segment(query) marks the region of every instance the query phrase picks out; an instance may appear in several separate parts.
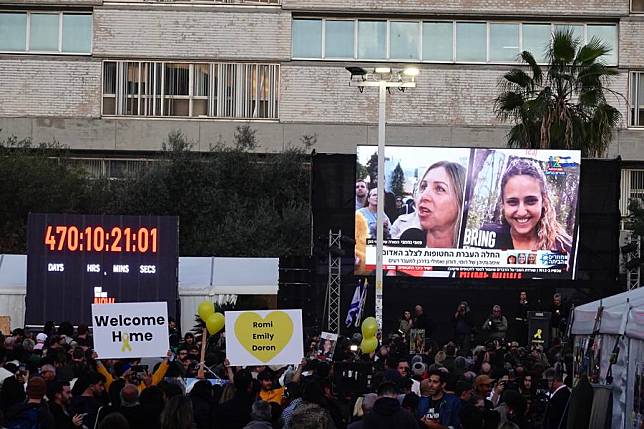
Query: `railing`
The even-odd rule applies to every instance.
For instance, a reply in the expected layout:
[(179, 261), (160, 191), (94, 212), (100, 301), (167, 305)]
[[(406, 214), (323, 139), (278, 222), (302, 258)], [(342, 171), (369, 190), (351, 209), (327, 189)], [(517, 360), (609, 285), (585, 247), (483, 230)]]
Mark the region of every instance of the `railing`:
[(236, 4), (259, 5), (280, 5), (282, 0), (124, 0), (127, 1), (136, 2), (159, 3), (200, 3), (223, 4)]

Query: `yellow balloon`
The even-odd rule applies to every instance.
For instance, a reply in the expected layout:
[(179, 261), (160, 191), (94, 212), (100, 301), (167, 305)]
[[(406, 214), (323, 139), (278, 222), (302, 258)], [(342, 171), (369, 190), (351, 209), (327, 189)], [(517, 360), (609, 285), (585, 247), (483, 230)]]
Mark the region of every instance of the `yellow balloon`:
[(202, 301), (198, 306), (197, 312), (200, 318), (205, 322), (210, 315), (214, 313), (214, 307), (212, 303), (208, 301)]
[(377, 349), (378, 345), (378, 340), (375, 336), (367, 338), (363, 338), (362, 342), (361, 343), (360, 348), (364, 354), (368, 354), (373, 352)]
[(361, 327), (363, 338), (370, 338), (375, 336), (378, 330), (377, 320), (373, 317), (367, 317), (362, 323)]
[(213, 335), (217, 333), (223, 329), (225, 322), (225, 318), (223, 314), (218, 312), (216, 312), (210, 315), (209, 315), (206, 321), (206, 327), (209, 333), (209, 334)]

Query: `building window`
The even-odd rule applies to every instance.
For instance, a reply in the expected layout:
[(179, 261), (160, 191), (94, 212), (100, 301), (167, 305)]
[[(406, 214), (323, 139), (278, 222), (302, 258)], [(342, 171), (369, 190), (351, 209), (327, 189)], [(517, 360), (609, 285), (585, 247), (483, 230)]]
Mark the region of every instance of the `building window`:
[(631, 8), (632, 12), (639, 13), (644, 13), (644, 0), (631, 0)]
[(354, 21), (350, 20), (326, 20), (325, 31), (325, 51), (326, 57), (333, 58), (353, 58), (354, 54)]
[(423, 34), (422, 43), (423, 47), (422, 58), (428, 61), (440, 61), (438, 62), (452, 61), (453, 55), (453, 22), (423, 22)]
[(360, 20), (358, 23), (358, 58), (363, 59), (378, 59), (387, 57), (387, 21), (366, 21)]
[(50, 53), (84, 55), (91, 54), (92, 24), (92, 15), (87, 13), (49, 12), (18, 12), (0, 11), (0, 52), (23, 53)]
[(255, 118), (278, 119), (279, 73), (279, 65), (271, 64), (186, 63), (130, 61), (104, 61), (103, 66), (103, 114), (121, 116), (152, 116), (244, 118), (251, 119)]
[(516, 61), (519, 54), (519, 24), (514, 24), (498, 23), (500, 24), (491, 23), (489, 30), (489, 61), (508, 62)]
[(486, 62), (486, 23), (460, 22), (456, 24), (456, 62)]
[(631, 72), (629, 82), (629, 93), (630, 115), (629, 125), (632, 127), (644, 127), (644, 72)]
[(400, 22), (394, 21), (390, 23), (390, 58), (395, 59), (416, 60), (420, 59), (419, 46), (420, 28), (419, 30), (420, 22), (404, 21)]
[(294, 59), (326, 59), (331, 60), (354, 59), (378, 61), (408, 61), (470, 63), (498, 63), (509, 64), (521, 62), (519, 53), (526, 50), (533, 54), (538, 63), (545, 64), (547, 60), (545, 55), (555, 29), (569, 29), (584, 45), (597, 36), (612, 51), (601, 59), (610, 66), (617, 66), (617, 24), (581, 23), (544, 23), (453, 21), (385, 20), (308, 18), (304, 19), (294, 18), (292, 30), (292, 50)]

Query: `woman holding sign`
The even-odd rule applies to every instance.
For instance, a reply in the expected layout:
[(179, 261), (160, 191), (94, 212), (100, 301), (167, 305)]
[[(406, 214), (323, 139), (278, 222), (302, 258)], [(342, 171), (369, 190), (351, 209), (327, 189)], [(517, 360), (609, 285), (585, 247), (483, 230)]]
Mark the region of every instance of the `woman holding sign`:
[(425, 172), (418, 184), (415, 199), (416, 209), (414, 213), (400, 216), (392, 226), (392, 237), (407, 240), (421, 241), (428, 248), (457, 248), (466, 176), (465, 168), (458, 163), (447, 161), (440, 161), (431, 165)]
[(570, 252), (572, 240), (563, 226), (556, 220), (556, 213), (549, 196), (545, 176), (540, 166), (532, 161), (520, 158), (510, 162), (501, 179), (501, 200), (502, 222), (507, 234), (503, 234), (505, 243), (497, 241), (497, 248), (529, 250), (547, 250), (565, 253)]

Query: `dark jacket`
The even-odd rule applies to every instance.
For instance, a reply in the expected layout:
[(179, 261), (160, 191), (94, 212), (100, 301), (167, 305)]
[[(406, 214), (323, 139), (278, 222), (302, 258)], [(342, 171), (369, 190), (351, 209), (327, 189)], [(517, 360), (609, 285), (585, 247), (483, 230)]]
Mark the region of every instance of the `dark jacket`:
[(58, 404), (54, 402), (49, 402), (49, 409), (52, 415), (55, 422), (55, 429), (75, 429), (75, 426), (73, 425), (72, 418), (63, 407)]
[(17, 424), (24, 424), (27, 428), (30, 425), (37, 424), (40, 429), (55, 429), (55, 421), (49, 410), (48, 405), (44, 402), (38, 404), (37, 403), (26, 403), (17, 404), (9, 409), (6, 414), (6, 426), (10, 427)]
[(233, 398), (220, 405), (216, 415), (216, 424), (219, 429), (241, 429), (251, 421), (250, 413), (254, 398), (245, 392), (237, 392)]
[[(444, 426), (450, 426), (456, 428), (460, 428), (460, 415), (461, 401), (456, 395), (448, 393), (444, 393), (438, 409), (433, 411), (439, 413), (439, 423)], [(431, 403), (431, 397), (420, 396), (417, 411), (417, 416), (420, 420), (428, 411)]]
[(407, 411), (401, 408), (400, 404), (396, 398), (382, 397), (375, 402), (373, 410), (364, 417), (364, 429), (417, 429), (418, 425), (413, 415)]
[(563, 387), (554, 394), (547, 404), (544, 421), (544, 429), (562, 429), (567, 427), (567, 421), (568, 401), (571, 395), (570, 391), (567, 387)]

